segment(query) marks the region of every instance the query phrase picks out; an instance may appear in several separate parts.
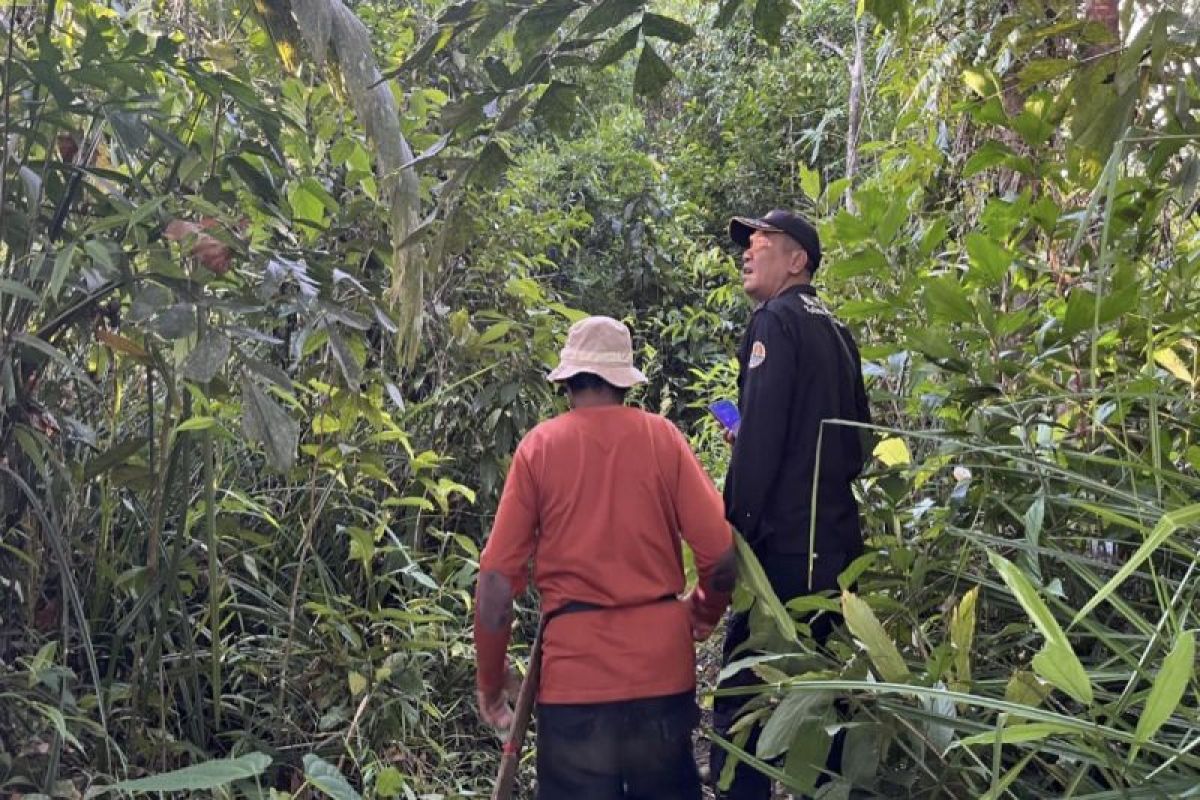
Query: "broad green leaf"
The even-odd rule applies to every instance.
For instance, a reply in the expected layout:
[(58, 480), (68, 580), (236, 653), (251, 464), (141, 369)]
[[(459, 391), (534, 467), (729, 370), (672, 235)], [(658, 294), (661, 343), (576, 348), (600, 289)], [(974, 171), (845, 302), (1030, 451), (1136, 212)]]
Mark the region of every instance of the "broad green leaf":
[(295, 219), (305, 221), (319, 226), (324, 224), (327, 211), (336, 211), (338, 207), (337, 203), (325, 188), (314, 178), (306, 178), (291, 186), (288, 193), (288, 200)]
[(1169, 347), (1156, 350), (1153, 355), (1155, 362), (1169, 372), (1178, 379), (1190, 385), (1195, 382), (1190, 370), (1175, 351)]
[(349, 691), (352, 697), (357, 697), (367, 690), (368, 683), (367, 678), (357, 671), (349, 671), (347, 678)]
[(842, 259), (834, 262), (828, 267), (822, 266), (823, 270), (828, 270), (827, 274), (841, 279), (845, 279), (867, 275), (883, 275), (889, 271), (890, 265), (886, 255), (874, 245), (869, 245)]
[[(792, 781), (791, 786), (798, 787), (804, 796), (811, 796), (826, 764), (832, 743), (832, 738), (826, 728), (825, 721), (818, 719), (809, 719), (801, 723), (794, 732), (784, 763), (784, 771)], [(822, 800), (849, 800), (848, 787), (844, 782), (839, 784), (827, 784), (817, 796)], [(838, 795), (839, 787), (848, 790)]]
[(862, 644), (879, 673), (885, 681), (901, 683), (907, 681), (910, 676), (909, 670), (895, 644), (866, 602), (856, 595), (848, 591), (843, 591), (842, 596), (843, 615), (847, 626), (856, 640)]
[(5, 294), (32, 302), (37, 302), (38, 298), (37, 294), (27, 287), (10, 279), (0, 278), (0, 294)]
[(646, 0), (605, 0), (595, 7), (584, 17), (577, 32), (581, 36), (588, 36), (610, 30), (644, 7)]
[(661, 58), (650, 42), (644, 42), (634, 77), (634, 88), (639, 95), (656, 96), (674, 76), (672, 70)]
[(1064, 641), (1052, 641), (1046, 643), (1042, 650), (1034, 656), (1031, 663), (1035, 673), (1086, 706), (1093, 702), (1093, 693), (1090, 680), (1080, 661), (1068, 643)]
[(640, 24), (631, 28), (615, 41), (605, 48), (593, 63), (594, 67), (598, 69), (614, 64), (635, 48), (641, 37), (641, 28)]
[(255, 195), (265, 202), (271, 204), (277, 203), (279, 198), (277, 190), (269, 174), (260, 170), (252, 164), (244, 157), (239, 155), (228, 159), (228, 164), (232, 170)]
[(1044, 58), (1030, 61), (1027, 65), (1022, 68), (1019, 74), (1019, 80), (1022, 88), (1028, 88), (1034, 85), (1054, 79), (1073, 69), (1074, 62), (1066, 59), (1054, 58)]
[(1069, 295), (1063, 321), (1063, 336), (1069, 340), (1079, 333), (1093, 326), (1095, 319), (1095, 295), (1079, 288), (1074, 288)]
[(325, 413), (321, 413), (314, 416), (311, 424), (311, 428), (314, 434), (320, 435), (324, 435), (336, 433), (341, 430), (341, 424), (338, 418), (332, 415)]
[(955, 682), (951, 688), (964, 690), (969, 689), (971, 681), (971, 654), (976, 623), (976, 605), (980, 588), (976, 586), (965, 594), (953, 611), (950, 624), (950, 637), (954, 650), (953, 660), (955, 675)]
[(513, 162), (505, 149), (499, 142), (492, 140), (485, 145), (480, 152), (470, 174), (470, 183), (478, 188), (490, 188), (498, 184)]
[(997, 285), (1002, 281), (1013, 259), (1013, 254), (984, 234), (973, 232), (966, 235), (965, 241), (971, 267), (969, 277), (983, 286), (990, 287)]
[(514, 40), (523, 61), (527, 62), (538, 53), (541, 49), (559, 29), (568, 16), (578, 7), (576, 0), (543, 0), (545, 1), (527, 11), (519, 20), (515, 29)]
[(544, 122), (549, 130), (559, 134), (567, 134), (574, 120), (578, 103), (579, 86), (557, 81), (552, 82), (539, 99), (534, 108), (533, 115)]
[(1051, 691), (1050, 687), (1044, 684), (1031, 672), (1024, 670), (1019, 670), (1013, 674), (1006, 685), (1005, 692), (1005, 701), (1033, 708), (1039, 707)]
[(174, 430), (176, 434), (188, 432), (197, 432), (212, 429), (219, 423), (216, 418), (209, 416), (196, 416), (188, 419), (176, 426)]
[(387, 798), (396, 797), (400, 795), (406, 784), (404, 777), (396, 767), (390, 766), (379, 772), (375, 780), (375, 792), (377, 796)]
[(1094, 594), (1072, 620), (1073, 626), (1107, 598), (1167, 540), (1180, 530), (1196, 525), (1200, 520), (1200, 504), (1194, 504), (1164, 514), (1146, 540), (1109, 581), (1098, 591)]
[(788, 748), (801, 724), (808, 721), (821, 718), (828, 709), (832, 696), (826, 693), (795, 692), (787, 695), (773, 712), (763, 728), (757, 744), (756, 755), (765, 760), (770, 760), (784, 753)]
[(995, 81), (987, 74), (974, 69), (966, 69), (962, 74), (963, 80), (970, 89), (981, 97), (985, 98), (995, 93), (996, 87)]
[(989, 551), (989, 560), (1043, 637), (1049, 642), (1067, 643), (1066, 635), (1030, 581), (1016, 565), (998, 554)]
[(231, 350), (230, 340), (221, 331), (209, 331), (200, 340), (184, 361), (182, 367), (184, 377), (201, 384), (208, 383), (218, 374), (229, 358)]
[(197, 323), (195, 306), (190, 303), (180, 303), (169, 306), (157, 316), (151, 324), (152, 329), (161, 337), (168, 340), (177, 340), (187, 338), (195, 332)]
[(741, 581), (762, 604), (785, 640), (793, 643), (797, 637), (795, 624), (771, 586), (755, 554), (740, 534), (735, 533), (734, 537), (737, 549), (738, 563), (738, 574)]
[(1045, 639), (1047, 645), (1032, 659), (1033, 670), (1041, 677), (1082, 703), (1091, 705), (1093, 698), (1092, 688), (1087, 674), (1061, 628), (1051, 612), (1028, 579), (1016, 565), (996, 553), (989, 553), (989, 560)]
[(130, 793), (179, 792), (195, 792), (211, 790), (227, 785), (235, 781), (255, 778), (263, 773), (271, 763), (270, 757), (262, 753), (256, 752), (235, 758), (213, 760), (157, 775), (121, 782), (104, 788), (103, 791), (116, 791)]
[(642, 18), (642, 29), (645, 36), (667, 40), (679, 44), (686, 43), (695, 37), (695, 32), (691, 26), (681, 21), (662, 15), (647, 12)]
[(965, 747), (977, 745), (992, 745), (998, 741), (1003, 744), (1038, 741), (1053, 735), (1075, 733), (1074, 728), (1056, 723), (1040, 722), (1034, 722), (1009, 726), (999, 729), (966, 737), (955, 742), (952, 746), (958, 746)]
[[(112, 254), (106, 243), (97, 239), (89, 239), (83, 243), (83, 247), (86, 253), (92, 257), (93, 261), (104, 266), (111, 271), (117, 269), (112, 258)], [(117, 220), (124, 225), (124, 217)]]
[(244, 376), (242, 381), (243, 397), (243, 431), (247, 438), (264, 445), (269, 463), (283, 473), (290, 469), (296, 459), (296, 449), (299, 437), (299, 424), (251, 378)]
[(1190, 630), (1179, 635), (1171, 651), (1166, 657), (1155, 679), (1144, 709), (1138, 721), (1135, 736), (1140, 741), (1148, 741), (1170, 717), (1178, 706), (1190, 682), (1196, 675), (1195, 652), (1195, 632)]
[(952, 277), (945, 276), (930, 279), (925, 283), (924, 296), (929, 309), (934, 315), (951, 322), (969, 323), (975, 321), (976, 315), (973, 307), (959, 282)]
[(873, 450), (873, 454), (881, 460), (886, 466), (891, 467), (899, 465), (906, 465), (911, 463), (911, 456), (908, 446), (902, 437), (890, 437), (880, 441)]
[(361, 800), (361, 796), (351, 785), (337, 768), (315, 754), (308, 754), (303, 758), (304, 774), (307, 781), (320, 791), (336, 800)]
[(864, 9), (890, 29), (904, 33), (908, 26), (910, 13), (908, 0), (861, 0)]
[(987, 169), (1004, 163), (1016, 155), (1007, 145), (994, 140), (990, 140), (982, 145), (969, 157), (962, 170), (962, 178), (969, 178)]
[(821, 176), (819, 171), (815, 169), (811, 169), (803, 163), (798, 165), (801, 187), (807, 197), (815, 201), (820, 198), (821, 190)]
[(792, 7), (788, 0), (756, 0), (753, 12), (753, 24), (756, 31), (769, 43), (773, 44), (778, 43), (783, 26)]
[(347, 338), (336, 324), (327, 324), (324, 328), (328, 336), (330, 351), (339, 367), (347, 386), (355, 390), (359, 389), (362, 379), (362, 364), (357, 351), (361, 349), (353, 345), (358, 343), (357, 338)]

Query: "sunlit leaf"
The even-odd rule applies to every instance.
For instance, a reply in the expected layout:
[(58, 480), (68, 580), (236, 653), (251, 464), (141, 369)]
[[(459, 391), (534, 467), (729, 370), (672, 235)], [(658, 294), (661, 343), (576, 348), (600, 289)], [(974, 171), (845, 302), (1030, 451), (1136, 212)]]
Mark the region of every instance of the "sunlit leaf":
[(998, 731), (992, 731), (978, 734), (958, 740), (954, 745), (964, 747), (978, 745), (990, 745), (999, 742), (1005, 744), (1038, 741), (1054, 735), (1069, 734), (1074, 732), (1071, 727), (1054, 723), (1038, 722), (1034, 722), (1004, 727)]
[(1135, 735), (1137, 739), (1144, 742), (1152, 738), (1177, 708), (1189, 684), (1196, 676), (1195, 647), (1195, 632), (1190, 630), (1179, 635), (1172, 649), (1163, 661), (1137, 724)]
[(880, 441), (873, 450), (873, 454), (881, 460), (886, 466), (891, 467), (899, 465), (906, 465), (911, 463), (911, 455), (904, 439), (897, 437), (890, 437)]
[(1125, 561), (1117, 572), (1103, 587), (1093, 594), (1072, 620), (1072, 625), (1077, 623), (1103, 602), (1158, 549), (1170, 538), (1182, 529), (1187, 529), (1200, 523), (1200, 504), (1193, 504), (1164, 514), (1141, 546)]
[(967, 323), (975, 321), (975, 311), (961, 285), (955, 278), (946, 276), (928, 280), (924, 287), (924, 297), (931, 312), (946, 321)]
[(855, 639), (862, 644), (880, 675), (885, 681), (902, 683), (909, 679), (910, 672), (895, 644), (867, 603), (855, 594), (844, 590), (842, 596), (843, 612), (846, 624)]
[(1033, 658), (1031, 664), (1036, 674), (1080, 702), (1089, 705), (1093, 702), (1093, 693), (1090, 680), (1078, 657), (1066, 641), (1050, 641)]
[(108, 787), (104, 787), (104, 791), (114, 791), (130, 793), (193, 792), (212, 790), (240, 780), (252, 779), (263, 774), (271, 762), (271, 758), (263, 753), (256, 752), (235, 758), (212, 760), (157, 775), (121, 782)]
[(1165, 369), (1176, 378), (1190, 385), (1194, 383), (1194, 379), (1190, 370), (1176, 352), (1171, 348), (1161, 348), (1154, 351), (1154, 361)]
[(753, 594), (759, 603), (763, 604), (769, 617), (773, 620), (781, 636), (788, 641), (796, 641), (796, 629), (795, 624), (771, 586), (756, 555), (740, 534), (735, 534), (735, 541), (737, 550), (739, 578)]
[(966, 235), (965, 242), (971, 267), (969, 275), (975, 282), (987, 287), (995, 286), (1002, 281), (1013, 259), (1013, 254), (992, 239), (980, 233), (973, 232)]
[(336, 767), (318, 756), (311, 753), (303, 757), (304, 775), (308, 782), (317, 789), (335, 800), (362, 800), (361, 796), (351, 785)]
[(959, 690), (966, 690), (970, 688), (971, 680), (971, 658), (976, 622), (976, 605), (980, 588), (977, 586), (966, 593), (954, 609), (950, 623), (950, 637), (954, 650), (953, 658), (955, 677), (955, 683), (951, 688)]

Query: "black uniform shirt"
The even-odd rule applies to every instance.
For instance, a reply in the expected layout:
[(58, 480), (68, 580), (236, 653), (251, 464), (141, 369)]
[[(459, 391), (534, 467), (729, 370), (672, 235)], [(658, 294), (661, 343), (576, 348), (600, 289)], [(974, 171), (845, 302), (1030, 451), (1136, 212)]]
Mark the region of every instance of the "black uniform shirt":
[(861, 546), (861, 531), (851, 483), (863, 469), (864, 457), (860, 428), (832, 423), (822, 425), (822, 420), (835, 419), (870, 422), (859, 353), (849, 330), (831, 314), (810, 285), (790, 287), (755, 310), (739, 351), (739, 409), (742, 417), (724, 487), (727, 518), (759, 553), (809, 553), (811, 513), (815, 498), (817, 514), (814, 543), (816, 552), (857, 552)]

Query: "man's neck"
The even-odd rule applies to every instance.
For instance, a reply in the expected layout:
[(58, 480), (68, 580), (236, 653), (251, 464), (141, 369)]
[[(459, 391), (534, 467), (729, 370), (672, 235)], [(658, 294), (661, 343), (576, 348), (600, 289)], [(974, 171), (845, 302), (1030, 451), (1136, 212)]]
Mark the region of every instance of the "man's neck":
[(572, 409), (591, 408), (609, 406), (623, 406), (623, 399), (614, 393), (605, 390), (587, 389), (570, 395), (570, 405)]
[(811, 277), (806, 272), (804, 276), (791, 279), (782, 286), (773, 294), (768, 298), (760, 301), (756, 301), (758, 306), (764, 304), (770, 300), (777, 298), (789, 291), (797, 287), (811, 285)]

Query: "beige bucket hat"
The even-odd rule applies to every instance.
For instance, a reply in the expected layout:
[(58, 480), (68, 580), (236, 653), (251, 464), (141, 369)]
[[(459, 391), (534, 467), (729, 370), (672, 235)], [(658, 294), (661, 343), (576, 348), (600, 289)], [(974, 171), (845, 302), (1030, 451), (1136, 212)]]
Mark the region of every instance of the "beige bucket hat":
[(577, 374), (584, 373), (595, 374), (614, 386), (625, 388), (648, 381), (646, 376), (633, 365), (633, 357), (631, 336), (627, 327), (619, 321), (605, 316), (590, 316), (575, 323), (570, 328), (565, 346), (560, 352), (560, 364), (546, 376), (551, 381), (563, 381)]

